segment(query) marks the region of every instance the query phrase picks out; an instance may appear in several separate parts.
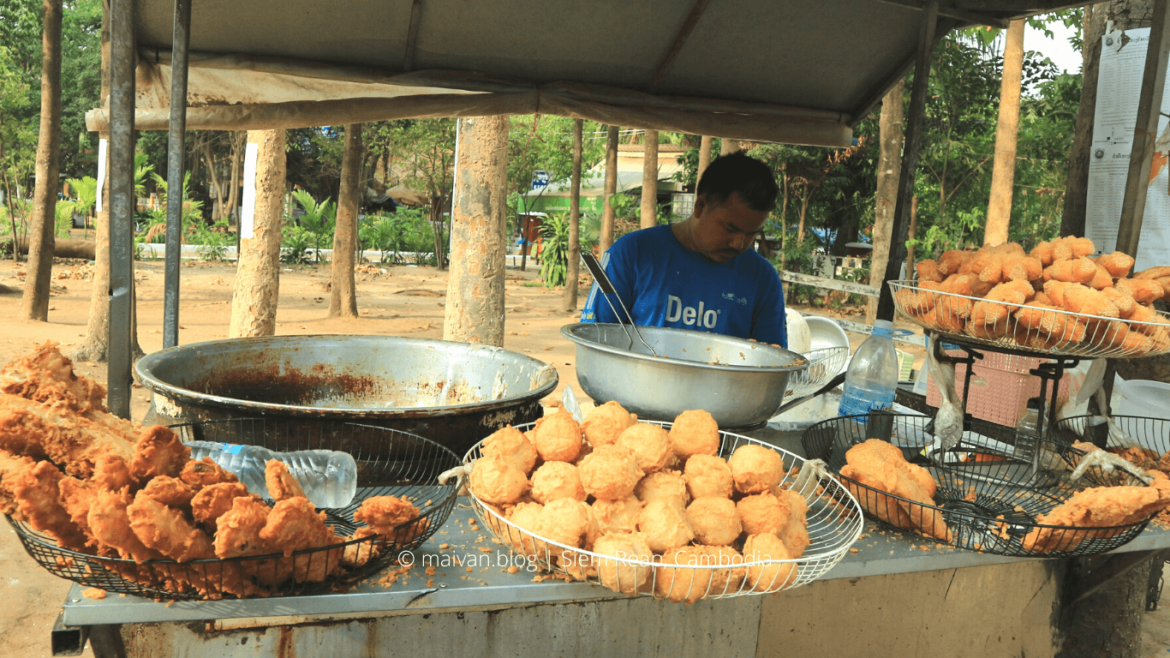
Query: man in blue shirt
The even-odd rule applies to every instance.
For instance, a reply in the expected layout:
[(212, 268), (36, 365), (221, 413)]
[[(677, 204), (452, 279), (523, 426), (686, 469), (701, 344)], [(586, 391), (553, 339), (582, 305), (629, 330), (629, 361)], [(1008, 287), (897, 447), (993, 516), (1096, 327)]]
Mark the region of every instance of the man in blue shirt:
[[(767, 165), (740, 152), (714, 159), (698, 183), (693, 214), (681, 223), (644, 229), (623, 236), (606, 252), (603, 264), (617, 291), (638, 326), (654, 326), (713, 332), (787, 347), (783, 293), (777, 270), (751, 247), (761, 232), (779, 190)], [(595, 283), (582, 314), (582, 322), (618, 323), (618, 319)], [(621, 312), (617, 300), (609, 300)]]

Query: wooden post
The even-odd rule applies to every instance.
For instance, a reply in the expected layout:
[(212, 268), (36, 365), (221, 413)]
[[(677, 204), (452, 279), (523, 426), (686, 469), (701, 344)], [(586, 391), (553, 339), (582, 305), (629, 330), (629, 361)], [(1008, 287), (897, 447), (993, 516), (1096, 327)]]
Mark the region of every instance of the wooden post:
[(916, 170), (921, 146), (930, 68), (934, 48), (938, 14), (938, 0), (932, 0), (925, 5), (919, 43), (906, 132), (904, 153), (901, 167), (892, 233), (890, 255), (881, 287), (876, 319), (893, 321), (895, 309), (892, 292), (884, 282), (897, 279), (906, 254), (906, 246)]
[(643, 175), (641, 201), (641, 215), (640, 228), (649, 228), (657, 225), (657, 190), (658, 168), (658, 131), (647, 129), (645, 133), (643, 159)]
[(504, 300), (508, 116), (492, 116), (463, 119), (459, 138), (460, 168), (453, 207), (451, 260), (444, 325), (444, 340), (503, 346), (505, 313)]
[(731, 154), (741, 150), (739, 141), (727, 138), (721, 138), (720, 152), (720, 156)]
[(1149, 178), (1158, 130), (1170, 42), (1170, 23), (1167, 19), (1167, 0), (1155, 0), (1154, 9), (1139, 98), (1138, 110), (1118, 234), (1116, 249), (1136, 258), (1144, 214)]
[(257, 144), (257, 158), (255, 170), (255, 195), (252, 238), (242, 238), (238, 260), (229, 331), (229, 337), (274, 336), (279, 293), (280, 248), (286, 175), (286, 135), (284, 130), (248, 131), (248, 144)]
[(915, 278), (915, 258), (914, 247), (912, 243), (916, 235), (918, 204), (918, 196), (912, 197), (910, 225), (908, 233), (906, 268), (906, 278), (911, 279)]
[[(883, 99), (879, 124), (880, 148), (875, 205), (875, 219), (872, 235), (873, 248), (871, 262), (870, 286), (880, 287), (890, 255), (891, 236), (898, 189), (898, 176), (901, 165), (903, 143), (904, 105), (904, 79), (900, 79)], [(872, 325), (877, 313), (877, 297), (871, 297), (867, 300), (866, 323)]]
[(1023, 58), (1025, 19), (1012, 20), (1007, 31), (1003, 62), (1001, 89), (990, 196), (985, 232), (984, 245), (997, 246), (1008, 241), (1016, 160)]
[[(344, 142), (331, 268), (331, 290), (328, 316), (357, 317), (355, 270), (355, 251), (357, 242), (359, 203), (361, 197), (362, 139), (362, 124), (351, 124), (346, 127)], [(436, 252), (436, 261), (441, 260), (441, 255)], [(434, 227), (432, 210), (432, 232)], [(432, 208), (437, 205), (433, 199)]]
[(599, 250), (602, 255), (612, 246), (614, 230), (614, 213), (610, 199), (616, 192), (619, 127), (611, 125), (607, 128), (606, 163), (604, 187), (603, 211), (599, 241)]
[(574, 123), (573, 134), (574, 138), (570, 206), (566, 282), (564, 294), (565, 311), (576, 311), (577, 305), (579, 269), (581, 258), (579, 235), (580, 201), (583, 137), (583, 119), (577, 119)]
[(696, 177), (695, 183), (696, 187), (696, 195), (699, 182), (706, 169), (710, 164), (713, 141), (713, 137), (704, 135), (701, 138)]

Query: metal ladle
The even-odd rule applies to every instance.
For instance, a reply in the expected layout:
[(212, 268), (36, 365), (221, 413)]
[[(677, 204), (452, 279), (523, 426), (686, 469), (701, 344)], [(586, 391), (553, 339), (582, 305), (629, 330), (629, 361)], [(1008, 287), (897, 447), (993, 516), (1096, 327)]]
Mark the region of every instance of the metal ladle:
[(632, 349), (634, 339), (626, 328), (626, 324), (609, 299), (609, 295), (613, 295), (628, 320), (628, 325), (640, 341), (650, 352), (655, 357), (659, 356), (655, 351), (643, 338), (633, 320), (632, 316), (624, 304), (608, 276), (595, 256), (589, 252), (583, 253), (583, 259), (590, 272), (598, 284), (607, 304), (611, 309), (629, 340), (629, 345), (627, 349)]

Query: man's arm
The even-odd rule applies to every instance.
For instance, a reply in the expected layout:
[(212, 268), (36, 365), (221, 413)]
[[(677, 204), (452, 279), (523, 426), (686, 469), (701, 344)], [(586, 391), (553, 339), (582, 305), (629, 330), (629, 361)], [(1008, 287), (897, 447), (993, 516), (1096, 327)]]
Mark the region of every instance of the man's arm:
[(777, 344), (787, 349), (788, 343), (786, 325), (785, 304), (783, 296), (783, 289), (776, 271), (769, 265), (763, 274), (761, 286), (761, 293), (757, 301), (755, 315), (753, 319), (751, 337), (757, 341), (772, 344)]

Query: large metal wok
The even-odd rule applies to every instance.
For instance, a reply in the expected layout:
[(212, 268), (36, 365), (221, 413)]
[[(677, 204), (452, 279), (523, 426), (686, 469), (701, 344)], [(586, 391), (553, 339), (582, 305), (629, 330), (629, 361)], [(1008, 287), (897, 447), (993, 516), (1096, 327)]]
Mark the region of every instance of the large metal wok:
[(598, 404), (614, 400), (646, 420), (671, 421), (681, 412), (690, 409), (703, 409), (712, 414), (722, 429), (751, 429), (765, 424), (781, 406), (791, 373), (807, 368), (807, 359), (786, 349), (738, 338), (704, 332), (639, 326), (640, 334), (658, 356), (654, 356), (620, 324), (578, 323), (562, 327), (562, 334), (577, 345), (577, 376), (582, 389)]
[(147, 355), (136, 363), (136, 378), (154, 394), (153, 422), (166, 423), (262, 416), (297, 420), (310, 428), (335, 426), (337, 421), (351, 421), (401, 430), (429, 438), (461, 453), (503, 425), (531, 422), (543, 415), (539, 400), (553, 391), (559, 379), (554, 368), (536, 359), (498, 348), (442, 341), (381, 336), (277, 336), (211, 341), (167, 349)]

